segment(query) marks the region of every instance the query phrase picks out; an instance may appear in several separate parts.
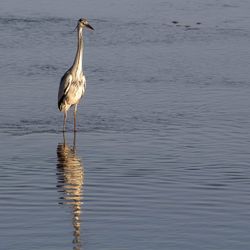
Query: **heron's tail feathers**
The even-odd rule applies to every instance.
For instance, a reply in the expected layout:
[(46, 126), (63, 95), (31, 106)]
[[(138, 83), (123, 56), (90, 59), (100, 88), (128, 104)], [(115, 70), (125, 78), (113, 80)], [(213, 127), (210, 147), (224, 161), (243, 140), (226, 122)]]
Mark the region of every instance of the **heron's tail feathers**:
[(58, 108), (61, 112), (65, 110), (66, 106), (65, 108), (65, 101), (64, 103), (65, 97), (65, 96), (64, 94), (58, 102)]

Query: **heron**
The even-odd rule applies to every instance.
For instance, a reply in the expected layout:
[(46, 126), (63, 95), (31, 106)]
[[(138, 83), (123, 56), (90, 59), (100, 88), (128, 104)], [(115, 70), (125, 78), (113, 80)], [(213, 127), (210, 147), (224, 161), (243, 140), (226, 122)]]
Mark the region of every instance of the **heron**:
[(74, 106), (74, 131), (76, 131), (76, 117), (77, 107), (81, 98), (84, 95), (86, 87), (86, 79), (83, 70), (82, 62), (83, 60), (83, 52), (84, 46), (83, 35), (83, 31), (85, 27), (93, 30), (95, 29), (91, 26), (86, 18), (79, 19), (75, 31), (77, 28), (77, 39), (78, 37), (77, 49), (75, 57), (73, 64), (66, 72), (62, 77), (60, 82), (58, 94), (58, 107), (60, 111), (65, 113), (64, 114), (63, 131), (66, 131), (66, 126), (67, 112), (71, 106)]

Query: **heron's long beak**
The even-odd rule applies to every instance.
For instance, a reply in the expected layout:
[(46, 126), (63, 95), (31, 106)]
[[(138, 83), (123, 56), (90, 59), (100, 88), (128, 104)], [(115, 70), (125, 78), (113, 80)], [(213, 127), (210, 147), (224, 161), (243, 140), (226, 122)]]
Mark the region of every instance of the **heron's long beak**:
[(86, 27), (92, 30), (94, 30), (94, 29), (90, 24), (86, 24)]

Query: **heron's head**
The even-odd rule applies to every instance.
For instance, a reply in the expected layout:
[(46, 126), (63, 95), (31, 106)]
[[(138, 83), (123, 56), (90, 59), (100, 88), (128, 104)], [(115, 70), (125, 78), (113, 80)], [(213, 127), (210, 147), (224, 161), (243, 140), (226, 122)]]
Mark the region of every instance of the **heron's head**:
[(88, 19), (82, 18), (78, 20), (78, 26), (83, 28), (86, 27), (92, 30), (94, 30), (94, 29), (89, 23), (87, 20)]

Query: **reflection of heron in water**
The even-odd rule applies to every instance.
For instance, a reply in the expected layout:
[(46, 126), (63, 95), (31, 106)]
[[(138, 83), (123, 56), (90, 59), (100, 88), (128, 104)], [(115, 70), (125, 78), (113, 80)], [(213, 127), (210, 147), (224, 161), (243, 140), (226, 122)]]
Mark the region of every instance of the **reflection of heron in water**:
[(72, 214), (73, 218), (72, 221), (74, 229), (74, 238), (73, 242), (75, 250), (80, 250), (81, 246), (80, 235), (80, 229), (81, 219), (80, 221), (82, 198), (83, 200), (83, 192), (82, 190), (84, 182), (84, 174), (83, 165), (80, 159), (76, 154), (76, 134), (74, 133), (73, 147), (71, 147), (67, 144), (65, 139), (65, 135), (63, 133), (64, 142), (58, 144), (57, 149), (57, 154), (58, 160), (57, 169), (58, 191), (60, 194), (61, 204), (69, 206), (72, 210)]

